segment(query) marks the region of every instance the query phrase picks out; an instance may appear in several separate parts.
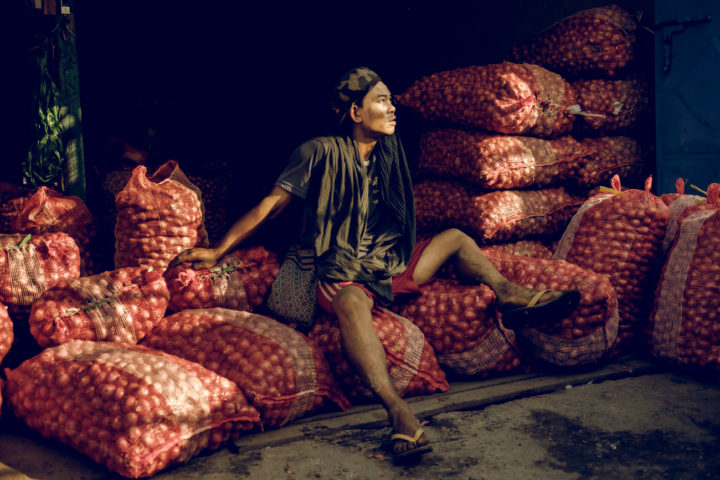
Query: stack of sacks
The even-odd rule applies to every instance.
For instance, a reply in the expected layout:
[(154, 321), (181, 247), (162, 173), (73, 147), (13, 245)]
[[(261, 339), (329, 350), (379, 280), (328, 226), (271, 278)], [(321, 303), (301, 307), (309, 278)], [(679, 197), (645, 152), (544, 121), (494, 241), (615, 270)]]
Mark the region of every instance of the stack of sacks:
[(561, 238), (553, 258), (566, 260), (582, 267), (608, 276), (617, 294), (620, 318), (617, 343), (612, 353), (617, 354), (629, 351), (646, 327), (652, 300), (652, 292), (657, 283), (658, 269), (662, 262), (662, 244), (669, 221), (669, 209), (661, 199), (650, 193), (651, 179), (647, 179), (644, 190), (629, 189), (621, 192), (620, 178), (616, 175), (612, 180), (612, 187), (588, 199), (574, 216)]
[[(674, 364), (685, 365), (718, 374), (720, 370), (720, 238), (717, 233), (720, 226), (720, 184), (715, 183), (708, 186), (706, 200), (690, 199), (692, 204), (688, 206), (679, 214), (671, 245), (657, 285), (653, 309), (648, 327), (648, 337), (653, 355)], [(680, 194), (673, 203), (686, 197)]]
[(205, 309), (190, 309), (165, 317), (143, 340), (142, 344), (200, 364), (237, 384), (260, 414), (264, 426), (281, 426), (300, 417), (328, 407), (348, 409), (350, 404), (341, 391), (324, 356), (311, 340), (301, 333), (271, 318), (253, 313), (219, 308)]
[(204, 224), (204, 210), (200, 190), (189, 181), (175, 161), (169, 161), (157, 169), (153, 176), (148, 177), (146, 167), (141, 165), (135, 168), (130, 179), (123, 190), (116, 196), (117, 218), (115, 229), (115, 268), (136, 266), (152, 266), (164, 271), (172, 259), (184, 250), (198, 246), (207, 246), (208, 240)]
[(211, 308), (218, 307), (239, 310), (251, 311), (264, 304), (280, 268), (280, 264), (277, 255), (261, 246), (237, 250), (225, 256), (212, 268), (195, 269), (188, 263), (177, 264), (168, 268), (164, 275), (170, 291), (170, 301), (168, 309), (175, 312), (190, 308)]
[(81, 271), (84, 275), (95, 273), (97, 261), (91, 247), (92, 240), (96, 234), (93, 216), (83, 200), (76, 196), (67, 196), (47, 187), (39, 187), (37, 191), (27, 199), (22, 209), (12, 223), (12, 233), (19, 233), (37, 235), (47, 233), (63, 232), (71, 236), (79, 248), (82, 260)]
[(559, 185), (575, 174), (577, 161), (593, 152), (567, 135), (575, 118), (568, 109), (577, 103), (572, 88), (562, 77), (537, 65), (506, 63), (469, 67), (433, 74), (419, 79), (397, 98), (399, 103), (413, 110), (429, 123), (430, 128), (421, 140), (418, 173), (434, 179), (417, 182), (415, 189), (418, 230), (436, 232), (449, 227), (461, 228), (481, 243), (498, 244), (525, 239), (557, 236), (581, 202)]
[(509, 57), (513, 61), (524, 61), (540, 65), (569, 79), (577, 104), (569, 109), (577, 116), (573, 124), (572, 134), (579, 138), (584, 137), (582, 143), (596, 153), (582, 158), (576, 177), (578, 187), (589, 189), (607, 182), (615, 173), (624, 178), (638, 179), (643, 171), (646, 156), (637, 139), (629, 137), (650, 120), (649, 113), (649, 82), (647, 73), (639, 75), (631, 71), (636, 62), (637, 24), (629, 13), (615, 4), (580, 11), (554, 24), (525, 43), (514, 47)]
[(12, 370), (5, 369), (7, 383), (4, 390), (7, 402), (14, 414), (46, 438), (55, 439), (79, 451), (111, 470), (129, 478), (149, 477), (170, 466), (185, 462), (205, 449), (218, 449), (228, 441), (260, 426), (259, 414), (236, 384), (196, 363), (143, 346), (75, 340), (62, 345), (49, 348)]

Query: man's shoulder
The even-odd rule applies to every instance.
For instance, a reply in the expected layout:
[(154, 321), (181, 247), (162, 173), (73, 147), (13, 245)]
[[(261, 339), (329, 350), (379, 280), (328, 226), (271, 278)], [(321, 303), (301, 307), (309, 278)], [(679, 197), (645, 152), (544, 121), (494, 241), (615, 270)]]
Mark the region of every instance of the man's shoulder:
[(337, 152), (340, 150), (341, 146), (347, 143), (347, 139), (341, 136), (330, 135), (326, 136), (320, 136), (309, 139), (298, 146), (297, 151), (304, 157), (308, 157), (320, 155), (325, 155), (333, 152)]

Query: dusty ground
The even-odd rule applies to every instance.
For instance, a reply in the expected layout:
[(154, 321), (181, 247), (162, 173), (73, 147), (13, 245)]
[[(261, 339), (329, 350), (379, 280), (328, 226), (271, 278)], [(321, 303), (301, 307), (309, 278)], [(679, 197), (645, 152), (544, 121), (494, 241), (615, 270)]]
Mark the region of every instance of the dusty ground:
[[(345, 429), (332, 428), (333, 416), (323, 421), (298, 426), (260, 434), (237, 442), (236, 447), (197, 457), (187, 464), (161, 473), (154, 478), (161, 480), (252, 478), (257, 479), (389, 479), (393, 478), (514, 479), (708, 479), (720, 476), (720, 384), (664, 371), (658, 371), (616, 380), (602, 380), (556, 389), (551, 392), (488, 405), (473, 411), (453, 411), (431, 415), (426, 429), (435, 449), (415, 465), (396, 465), (389, 457), (389, 427), (381, 425), (382, 412), (371, 406), (363, 413), (347, 416)], [(7, 467), (0, 466), (0, 479), (94, 480), (120, 478), (65, 447), (42, 439), (21, 428), (9, 432), (6, 418), (4, 432), (0, 434), (0, 460)], [(516, 382), (530, 382), (526, 377)]]

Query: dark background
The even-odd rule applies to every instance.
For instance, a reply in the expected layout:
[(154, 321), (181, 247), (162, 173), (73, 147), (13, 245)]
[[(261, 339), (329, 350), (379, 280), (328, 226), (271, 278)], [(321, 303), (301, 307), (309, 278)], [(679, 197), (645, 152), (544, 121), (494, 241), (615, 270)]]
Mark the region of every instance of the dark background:
[[(307, 2), (191, 2), (159, 0), (126, 0), (122, 2), (75, 0), (74, 4), (79, 62), (85, 154), (89, 196), (97, 189), (99, 177), (114, 167), (107, 158), (107, 140), (119, 136), (138, 148), (150, 149), (156, 163), (171, 158), (178, 160), (182, 169), (192, 174), (218, 173), (229, 183), (228, 216), (234, 217), (256, 203), (271, 187), (293, 149), (306, 139), (331, 132), (333, 123), (329, 108), (331, 90), (338, 77), (353, 66), (366, 65), (377, 71), (393, 92), (400, 93), (423, 75), (459, 67), (501, 62), (512, 46), (521, 42), (575, 11), (611, 3), (593, 0), (539, 2), (535, 0), (498, 1), (360, 2), (311, 3)], [(412, 163), (421, 124), (410, 112), (399, 111), (399, 127)], [(615, 1), (631, 13), (643, 11), (642, 25), (652, 21), (652, 0)], [(14, 166), (21, 162), (25, 149), (20, 121), (10, 142), (10, 162)], [(28, 90), (20, 65), (15, 82), (18, 120), (27, 114), (23, 102)], [(652, 46), (646, 48), (637, 66), (652, 76)], [(652, 35), (641, 28), (637, 36), (651, 46)], [(21, 65), (23, 52), (18, 48), (12, 58)]]

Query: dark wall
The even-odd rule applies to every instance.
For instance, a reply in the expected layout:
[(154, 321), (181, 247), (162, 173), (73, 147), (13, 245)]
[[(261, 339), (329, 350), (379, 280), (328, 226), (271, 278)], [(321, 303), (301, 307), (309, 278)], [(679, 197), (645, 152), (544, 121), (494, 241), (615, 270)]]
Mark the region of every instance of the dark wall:
[[(214, 162), (228, 162), (228, 176), (233, 185), (233, 203), (241, 212), (267, 192), (291, 152), (301, 141), (329, 131), (329, 93), (338, 76), (353, 66), (366, 65), (376, 70), (395, 93), (401, 91), (422, 75), (462, 66), (500, 62), (511, 46), (526, 39), (561, 18), (582, 9), (609, 3), (594, 0), (541, 2), (531, 1), (336, 2), (330, 7), (313, 6), (310, 2), (260, 2), (242, 6), (237, 2), (194, 2), (131, 0), (121, 2), (75, 1), (87, 162), (102, 165), (104, 144), (109, 136), (122, 136), (142, 146), (150, 142), (159, 155), (176, 158), (187, 171), (202, 171)], [(652, 0), (629, 0), (616, 2), (630, 11), (644, 10), (647, 19), (652, 19)], [(417, 129), (409, 115), (400, 114), (400, 130), (410, 144)], [(148, 137), (148, 128), (155, 132), (155, 137)]]

